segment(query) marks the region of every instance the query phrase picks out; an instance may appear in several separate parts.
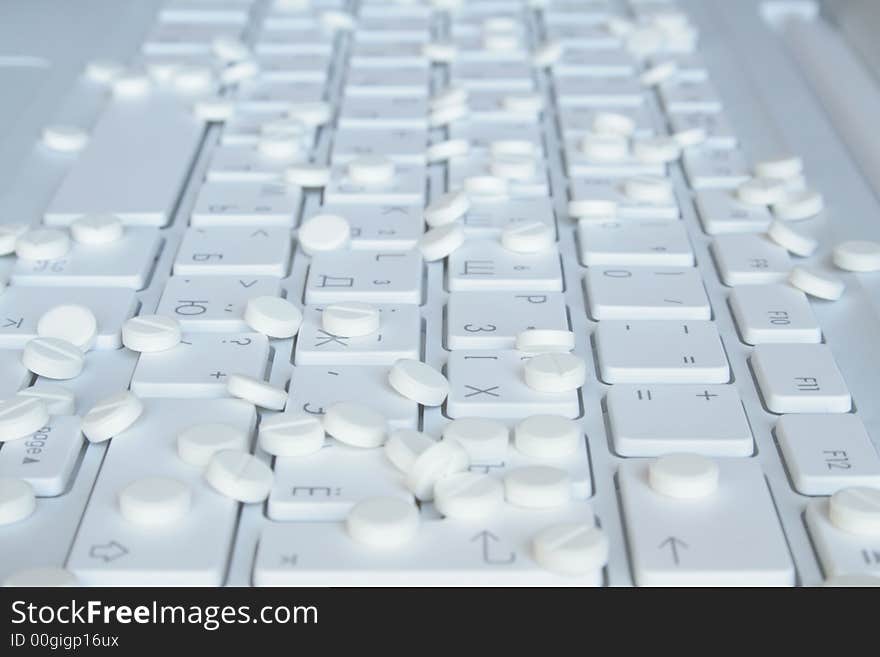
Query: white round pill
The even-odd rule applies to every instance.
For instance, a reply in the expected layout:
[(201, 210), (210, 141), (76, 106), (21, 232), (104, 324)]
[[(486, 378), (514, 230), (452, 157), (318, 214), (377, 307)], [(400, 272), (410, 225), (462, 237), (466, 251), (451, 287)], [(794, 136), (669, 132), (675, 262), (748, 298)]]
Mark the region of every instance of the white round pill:
[(128, 484), (118, 493), (118, 504), (121, 515), (130, 523), (151, 526), (175, 523), (187, 515), (192, 505), (192, 490), (188, 485), (175, 479), (164, 477), (144, 477)]
[(466, 193), (472, 196), (483, 197), (502, 197), (508, 195), (508, 183), (506, 179), (497, 176), (487, 175), (476, 175), (465, 178), (463, 182), (464, 189)]
[(48, 424), (50, 417), (49, 409), (46, 403), (41, 399), (16, 396), (0, 402), (0, 443), (20, 439), (32, 434)]
[(678, 71), (678, 64), (673, 60), (667, 60), (653, 65), (647, 68), (640, 74), (639, 79), (644, 86), (656, 86), (674, 77)]
[(311, 102), (303, 102), (290, 105), (287, 109), (286, 114), (288, 118), (296, 119), (311, 127), (317, 127), (330, 122), (333, 118), (334, 110), (330, 104), (324, 101), (315, 101)]
[(668, 202), (674, 198), (672, 182), (665, 178), (654, 176), (635, 176), (624, 181), (623, 186), (623, 191), (625, 195), (634, 201), (653, 204)]
[(490, 162), (489, 169), (492, 176), (511, 181), (529, 181), (536, 175), (537, 165), (535, 158), (529, 155), (514, 155), (493, 155)]
[(142, 414), (144, 410), (143, 402), (129, 391), (123, 391), (103, 399), (98, 402), (87, 412), (82, 421), (82, 432), (90, 442), (103, 442), (123, 432), (132, 426)]
[(851, 487), (842, 489), (833, 494), (829, 501), (829, 516), (831, 521), (835, 526), (843, 531), (864, 536), (880, 536), (880, 489), (868, 487)]
[(470, 151), (470, 142), (464, 139), (448, 139), (430, 145), (426, 151), (426, 158), (429, 163), (445, 162), (453, 158), (466, 156)]
[(325, 307), (321, 314), (322, 328), (334, 336), (359, 337), (373, 334), (379, 330), (381, 313), (378, 308), (368, 303), (355, 301), (345, 301), (331, 304)]
[(123, 223), (120, 218), (112, 214), (90, 214), (75, 219), (71, 224), (70, 229), (71, 235), (76, 242), (84, 244), (95, 245), (108, 244), (120, 240), (124, 233)]
[(122, 342), (125, 347), (133, 351), (142, 352), (156, 352), (168, 350), (178, 345), (183, 337), (180, 324), (176, 319), (161, 315), (141, 315), (129, 319), (122, 326)]
[(701, 126), (680, 130), (672, 134), (672, 138), (678, 143), (681, 148), (688, 148), (700, 145), (707, 141), (709, 135), (707, 129)]
[(465, 105), (448, 105), (432, 109), (428, 117), (428, 125), (432, 128), (442, 128), (456, 121), (466, 118), (469, 114), (469, 108)]
[(28, 518), (36, 509), (36, 499), (34, 490), (29, 483), (21, 479), (0, 477), (0, 526), (11, 524)]
[(688, 499), (701, 498), (713, 494), (717, 489), (719, 481), (719, 467), (715, 461), (702, 455), (678, 453), (665, 455), (654, 460), (649, 464), (648, 473), (649, 484), (654, 491), (663, 495), (676, 498)]
[(453, 420), (444, 427), (442, 436), (445, 441), (455, 442), (463, 447), (472, 462), (480, 463), (494, 460), (506, 453), (509, 440), (509, 431), (506, 425), (498, 420), (475, 417), (464, 417)]
[(342, 249), (348, 246), (351, 236), (351, 231), (349, 223), (344, 217), (330, 214), (319, 214), (311, 217), (301, 224), (298, 231), (298, 241), (301, 248), (306, 254), (311, 255), (320, 252), (332, 251)]
[(462, 446), (455, 442), (439, 441), (430, 446), (418, 455), (406, 475), (406, 486), (420, 501), (427, 501), (433, 498), (435, 484), (443, 478), (455, 473), (465, 471), (470, 463), (469, 456)]
[(669, 136), (643, 137), (634, 141), (632, 147), (633, 156), (637, 161), (648, 164), (661, 164), (670, 163), (678, 159), (681, 155), (681, 146), (675, 139)]
[(51, 125), (44, 128), (42, 135), (43, 143), (50, 149), (60, 152), (72, 153), (80, 151), (87, 145), (89, 137), (88, 133), (84, 130), (76, 126), (70, 125)]
[(348, 164), (347, 171), (348, 176), (352, 183), (361, 186), (384, 186), (393, 182), (396, 172), (395, 162), (384, 156), (362, 156), (353, 160)]
[(835, 246), (832, 253), (833, 262), (838, 267), (845, 270), (855, 272), (873, 272), (880, 271), (880, 242), (855, 240), (842, 242)]
[(47, 405), (49, 415), (71, 415), (75, 414), (75, 395), (71, 390), (63, 386), (55, 384), (41, 382), (38, 386), (32, 386), (19, 391), (16, 396), (23, 399), (34, 399), (42, 401)]
[(331, 177), (331, 171), (328, 167), (316, 164), (300, 163), (287, 168), (284, 174), (286, 182), (290, 184), (305, 188), (322, 188), (329, 184)]
[(217, 491), (225, 496), (243, 503), (256, 503), (264, 501), (268, 496), (273, 483), (273, 473), (270, 467), (254, 456), (244, 451), (230, 450), (223, 450), (215, 454), (211, 459), (204, 473), (205, 480)]
[(346, 517), (346, 528), (349, 535), (353, 540), (371, 547), (388, 549), (398, 547), (407, 543), (414, 539), (419, 530), (419, 516), (417, 508), (409, 502), (398, 498), (386, 497), (375, 497), (362, 500), (353, 506)]
[(388, 375), (388, 381), (392, 388), (405, 397), (425, 406), (438, 406), (442, 404), (449, 392), (449, 384), (444, 375), (425, 363), (412, 359), (398, 359), (390, 369)]
[(38, 228), (26, 231), (17, 238), (15, 246), (15, 252), (18, 257), (27, 260), (53, 260), (64, 257), (69, 252), (71, 245), (68, 233), (60, 229), (48, 228)]
[(517, 449), (526, 456), (541, 459), (556, 459), (563, 458), (572, 454), (584, 443), (580, 429), (577, 423), (565, 417), (554, 415), (535, 415), (524, 419), (517, 424), (514, 429), (514, 443)]
[(423, 259), (428, 262), (440, 260), (448, 256), (462, 246), (465, 241), (465, 233), (463, 227), (457, 223), (450, 223), (429, 230), (423, 234), (418, 243)]
[(263, 420), (260, 425), (258, 436), (259, 446), (266, 452), (274, 456), (289, 457), (302, 457), (319, 451), (325, 445), (325, 432), (320, 418), (304, 412), (298, 413), (285, 413), (274, 415)]
[(579, 144), (580, 150), (588, 159), (597, 162), (619, 162), (624, 160), (630, 155), (630, 143), (628, 138), (618, 134), (600, 133), (598, 134), (590, 134), (582, 137)]
[(516, 350), (535, 354), (548, 353), (562, 353), (571, 352), (575, 346), (575, 336), (572, 331), (556, 329), (527, 329), (516, 335), (515, 346)]
[(560, 42), (555, 40), (545, 42), (539, 45), (532, 54), (532, 63), (535, 67), (542, 68), (551, 66), (559, 60), (562, 56), (564, 51), (563, 46)]
[(586, 376), (586, 367), (583, 359), (573, 354), (565, 353), (545, 353), (530, 358), (524, 365), (524, 380), (529, 387), (539, 392), (561, 393), (575, 390), (584, 384)]
[(248, 446), (248, 434), (236, 426), (224, 423), (203, 423), (188, 427), (179, 433), (176, 440), (177, 454), (182, 461), (191, 465), (204, 468), (218, 451), (231, 450), (245, 451)]
[(518, 222), (513, 222), (504, 227), (501, 234), (501, 243), (504, 248), (515, 253), (538, 253), (546, 251), (554, 247), (556, 242), (556, 237), (554, 228), (543, 221), (537, 220), (527, 220)]
[(594, 133), (602, 135), (617, 135), (625, 137), (629, 137), (633, 135), (636, 129), (636, 123), (629, 115), (613, 112), (605, 111), (601, 111), (594, 114), (591, 126)]
[(328, 435), (345, 444), (356, 447), (367, 448), (380, 447), (386, 441), (388, 428), (386, 418), (381, 414), (367, 406), (356, 402), (337, 402), (327, 407), (323, 420), (324, 430)]
[(430, 108), (432, 111), (449, 107), (465, 106), (467, 104), (469, 97), (468, 91), (464, 88), (459, 86), (451, 86), (436, 94), (430, 99)]
[(796, 189), (789, 191), (785, 200), (775, 203), (772, 207), (773, 214), (779, 219), (786, 221), (797, 221), (812, 218), (824, 211), (824, 197), (818, 192), (808, 189)]
[(18, 238), (22, 235), (29, 229), (28, 225), (20, 223), (9, 223), (5, 224), (0, 224), (0, 256), (8, 255), (14, 252)]
[(586, 575), (600, 570), (607, 564), (609, 553), (609, 545), (607, 537), (601, 529), (595, 526), (583, 523), (563, 523), (548, 527), (539, 532), (532, 540), (532, 551), (536, 562), (548, 571), (565, 576), (573, 576)]
[(48, 337), (37, 337), (29, 341), (25, 346), (22, 352), (21, 361), (26, 368), (37, 375), (52, 379), (65, 380), (75, 378), (81, 373), (85, 363), (85, 359), (82, 349), (64, 339)]
[(756, 177), (743, 182), (739, 185), (736, 192), (738, 200), (749, 205), (763, 206), (772, 205), (786, 201), (788, 194), (788, 189), (785, 181), (780, 179), (761, 177)]
[(460, 472), (444, 477), (435, 483), (433, 495), (435, 508), (446, 517), (457, 519), (475, 520), (489, 517), (504, 504), (504, 488), (500, 481), (488, 475), (470, 472)]
[(247, 301), (243, 316), (244, 321), (250, 328), (271, 338), (290, 338), (297, 334), (302, 323), (303, 317), (301, 311), (292, 303), (286, 299), (274, 296), (261, 296), (252, 298)]
[(452, 223), (466, 214), (470, 208), (470, 202), (467, 194), (460, 190), (456, 190), (445, 194), (440, 197), (427, 206), (424, 212), (424, 216), (426, 224), (431, 227), (436, 227)]
[(97, 320), (93, 312), (87, 307), (75, 304), (65, 304), (56, 306), (46, 311), (37, 322), (36, 331), (38, 336), (63, 339), (84, 351), (89, 350), (94, 344), (97, 334)]
[(60, 567), (37, 567), (20, 570), (8, 576), (3, 582), (3, 587), (73, 587), (79, 584), (77, 578), (69, 571)]
[(798, 256), (807, 257), (813, 254), (817, 249), (819, 244), (817, 240), (794, 229), (782, 221), (777, 220), (772, 222), (767, 231), (767, 235), (775, 242), (790, 252)]
[(247, 401), (259, 407), (274, 410), (283, 410), (287, 401), (287, 393), (284, 389), (278, 388), (263, 381), (252, 377), (240, 374), (230, 374), (227, 379), (226, 390), (230, 395)]
[(409, 473), (416, 460), (425, 450), (434, 445), (436, 441), (426, 434), (412, 429), (399, 429), (392, 432), (384, 446), (384, 452), (389, 461), (399, 470), (405, 474)]
[(832, 301), (838, 300), (843, 294), (845, 290), (845, 283), (836, 278), (811, 268), (797, 266), (790, 271), (788, 280), (791, 285), (814, 297)]
[(756, 176), (788, 180), (800, 176), (804, 169), (803, 161), (799, 157), (791, 156), (783, 156), (781, 157), (763, 160), (756, 163), (754, 168), (754, 172)]
[(449, 63), (455, 60), (458, 54), (458, 48), (453, 42), (447, 42), (433, 41), (425, 44), (422, 48), (422, 55), (433, 63)]
[(571, 500), (571, 482), (569, 474), (564, 470), (555, 467), (542, 465), (535, 465), (511, 469), (504, 477), (505, 496), (507, 501), (516, 506), (526, 508), (553, 508), (566, 505)]

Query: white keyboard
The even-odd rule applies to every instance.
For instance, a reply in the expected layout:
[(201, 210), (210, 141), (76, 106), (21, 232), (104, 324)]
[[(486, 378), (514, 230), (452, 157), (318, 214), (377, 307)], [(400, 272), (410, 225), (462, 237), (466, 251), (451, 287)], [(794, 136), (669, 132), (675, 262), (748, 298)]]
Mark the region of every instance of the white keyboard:
[(37, 143), (29, 146), (0, 212), (0, 386), (0, 581), (111, 585), (809, 585), (880, 581), (879, 326), (880, 248), (874, 201), (756, 3), (684, 0), (411, 0), (170, 0), (132, 15), (129, 48), (81, 64), (74, 84)]

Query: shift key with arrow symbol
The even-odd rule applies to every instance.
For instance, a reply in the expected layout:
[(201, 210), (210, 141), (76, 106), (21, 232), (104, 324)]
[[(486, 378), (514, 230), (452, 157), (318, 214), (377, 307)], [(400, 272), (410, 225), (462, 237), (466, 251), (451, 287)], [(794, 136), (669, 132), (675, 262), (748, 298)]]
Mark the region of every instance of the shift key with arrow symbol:
[(94, 559), (98, 559), (104, 561), (105, 563), (113, 561), (123, 557), (130, 552), (126, 547), (114, 540), (111, 540), (104, 544), (92, 545), (89, 551), (89, 556)]
[(689, 549), (687, 543), (678, 538), (673, 536), (669, 536), (659, 544), (658, 549), (667, 551), (670, 554), (673, 561), (676, 566), (679, 566), (681, 561), (681, 551)]
[(472, 537), (471, 542), (479, 542), (481, 550), (482, 559), (486, 564), (499, 565), (513, 564), (516, 560), (516, 552), (505, 552), (498, 544), (502, 540), (489, 530), (483, 530)]

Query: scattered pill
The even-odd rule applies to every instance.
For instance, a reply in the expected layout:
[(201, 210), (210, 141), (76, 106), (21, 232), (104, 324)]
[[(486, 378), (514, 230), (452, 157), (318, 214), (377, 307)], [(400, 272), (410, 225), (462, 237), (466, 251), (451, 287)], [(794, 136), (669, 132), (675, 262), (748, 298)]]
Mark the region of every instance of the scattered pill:
[(800, 176), (804, 169), (803, 161), (798, 157), (785, 156), (785, 157), (774, 158), (760, 161), (755, 164), (754, 170), (755, 176), (787, 180)]
[(510, 223), (501, 232), (501, 243), (507, 250), (517, 253), (537, 253), (546, 251), (554, 247), (556, 242), (555, 230), (551, 225), (539, 220), (526, 220), (526, 221)]
[(639, 77), (640, 82), (646, 86), (655, 86), (667, 81), (674, 77), (678, 71), (677, 63), (673, 60), (670, 60), (658, 63), (644, 70)]
[(565, 353), (545, 353), (534, 356), (524, 363), (524, 379), (527, 385), (534, 390), (541, 392), (561, 393), (575, 390), (583, 385), (586, 377), (586, 367), (583, 359), (573, 354)]
[(326, 433), (340, 442), (355, 447), (368, 448), (381, 447), (387, 439), (388, 425), (384, 416), (365, 405), (355, 402), (337, 402), (327, 408), (323, 419), (324, 429)]
[(811, 218), (821, 213), (824, 208), (824, 197), (819, 193), (809, 189), (796, 189), (789, 192), (785, 200), (774, 204), (772, 208), (774, 215), (779, 219), (786, 221), (797, 221)]
[(832, 258), (835, 265), (844, 270), (856, 272), (873, 272), (880, 271), (880, 243), (869, 241), (846, 241), (838, 244), (833, 248)]
[(417, 508), (411, 503), (401, 499), (389, 497), (375, 497), (360, 501), (351, 508), (346, 519), (346, 528), (349, 535), (353, 540), (375, 548), (395, 548), (410, 542), (417, 535), (419, 527), (419, 516)]
[(296, 306), (286, 299), (274, 296), (260, 296), (248, 299), (243, 315), (244, 322), (252, 329), (269, 337), (283, 339), (292, 337), (298, 333), (303, 319), (302, 313)]
[(623, 191), (626, 196), (635, 201), (646, 203), (664, 203), (670, 201), (674, 196), (672, 184), (668, 179), (654, 176), (635, 176), (625, 180), (623, 184)]
[(142, 352), (156, 352), (168, 350), (178, 345), (182, 338), (181, 325), (176, 319), (160, 315), (142, 315), (128, 319), (122, 326), (122, 342), (125, 347), (133, 351)]
[(63, 339), (84, 351), (89, 350), (94, 344), (97, 334), (97, 320), (94, 314), (88, 307), (74, 304), (57, 305), (46, 311), (38, 320), (36, 330), (37, 336)]
[(549, 41), (539, 45), (535, 50), (532, 56), (532, 62), (534, 66), (542, 68), (551, 66), (559, 60), (563, 54), (563, 47), (561, 43), (557, 41)]
[(629, 137), (634, 134), (637, 126), (635, 121), (629, 115), (614, 112), (600, 111), (593, 116), (592, 125), (592, 129), (594, 133), (602, 135), (616, 135), (625, 137)]
[(2, 477), (0, 481), (0, 526), (7, 525), (23, 520), (30, 516), (36, 510), (36, 499), (34, 491), (29, 483), (20, 479)]
[(205, 479), (215, 490), (229, 498), (245, 503), (256, 503), (264, 501), (268, 496), (273, 483), (273, 473), (270, 467), (254, 456), (244, 451), (230, 450), (223, 450), (213, 455), (204, 473)]
[(867, 487), (853, 487), (842, 489), (833, 494), (829, 501), (829, 518), (836, 527), (846, 532), (864, 536), (880, 536), (880, 489)]
[(87, 412), (82, 421), (82, 430), (87, 439), (93, 443), (105, 441), (123, 432), (134, 424), (144, 411), (144, 406), (142, 401), (129, 391), (123, 391), (103, 399), (98, 402)]
[(405, 474), (409, 473), (418, 457), (427, 449), (436, 443), (429, 435), (412, 429), (399, 429), (392, 432), (384, 446), (384, 452), (389, 461), (399, 470)]
[(689, 128), (674, 133), (672, 137), (679, 145), (683, 149), (700, 145), (707, 141), (709, 136), (707, 129), (701, 126)]
[(463, 227), (457, 223), (452, 223), (429, 229), (423, 234), (418, 243), (423, 259), (428, 262), (439, 260), (446, 257), (462, 246), (465, 241), (465, 233)]
[(446, 105), (431, 110), (428, 119), (429, 126), (433, 128), (439, 128), (444, 127), (456, 121), (466, 118), (469, 114), (469, 108), (465, 105)]
[(405, 397), (425, 406), (440, 406), (445, 400), (449, 391), (449, 384), (444, 375), (429, 365), (414, 359), (398, 359), (389, 370), (388, 381), (392, 388)]
[(565, 417), (553, 415), (535, 415), (524, 419), (517, 424), (514, 429), (514, 444), (519, 451), (527, 456), (540, 459), (554, 459), (563, 458), (572, 454), (583, 444), (582, 434), (577, 423)]
[(471, 472), (460, 472), (444, 477), (435, 483), (433, 495), (435, 508), (447, 518), (474, 520), (489, 517), (504, 503), (504, 488), (500, 481), (488, 475)]
[(456, 190), (447, 193), (441, 196), (426, 207), (424, 214), (426, 224), (431, 227), (436, 227), (452, 223), (466, 214), (470, 208), (470, 202), (467, 194), (460, 190)]
[(767, 231), (767, 235), (775, 242), (790, 252), (798, 256), (807, 257), (811, 255), (815, 252), (819, 245), (817, 240), (809, 236), (805, 235), (794, 229), (782, 221), (776, 220), (770, 226)]
[(102, 245), (115, 242), (122, 238), (124, 231), (123, 224), (119, 217), (111, 214), (90, 214), (77, 218), (71, 223), (70, 232), (73, 240), (81, 244), (96, 245)]
[(151, 526), (175, 523), (187, 515), (192, 505), (192, 490), (188, 485), (175, 479), (164, 477), (145, 477), (127, 485), (118, 493), (118, 504), (121, 515), (128, 521), (134, 524)]
[(336, 336), (353, 337), (359, 337), (373, 334), (379, 330), (381, 313), (375, 306), (364, 302), (351, 301), (330, 304), (324, 308), (321, 314), (322, 328), (329, 333)]
[(37, 228), (28, 230), (17, 238), (15, 246), (15, 253), (20, 258), (28, 260), (53, 260), (63, 257), (69, 252), (71, 245), (70, 237), (66, 231), (52, 228)]
[(553, 508), (563, 506), (571, 500), (571, 483), (569, 475), (566, 471), (555, 467), (542, 465), (533, 465), (516, 468), (508, 471), (504, 478), (505, 497), (508, 502), (516, 506), (526, 508)]
[(238, 374), (230, 374), (227, 379), (226, 390), (230, 395), (247, 401), (259, 407), (274, 410), (283, 410), (287, 401), (287, 392), (265, 382), (249, 376)]
[(0, 443), (20, 439), (32, 434), (48, 424), (50, 417), (49, 409), (46, 403), (40, 399), (15, 396), (6, 400), (0, 401)]
[(464, 417), (453, 420), (444, 427), (442, 436), (445, 441), (455, 442), (463, 447), (472, 462), (490, 462), (506, 455), (509, 439), (509, 431), (507, 426), (502, 422), (493, 419), (473, 417)]
[(204, 468), (217, 452), (228, 450), (244, 451), (248, 448), (249, 437), (246, 432), (235, 426), (223, 423), (203, 423), (188, 427), (179, 433), (176, 440), (177, 454), (182, 461), (191, 465)]
[(777, 203), (784, 202), (788, 195), (788, 191), (785, 180), (780, 179), (760, 177), (756, 177), (748, 180), (740, 184), (737, 188), (737, 196), (738, 200), (746, 204), (762, 206), (763, 205), (773, 205)]
[(718, 486), (719, 480), (719, 467), (715, 461), (702, 455), (701, 454), (668, 454), (651, 461), (648, 470), (648, 478), (651, 488), (658, 493), (669, 497), (694, 499), (705, 497), (714, 493)]
[(789, 274), (789, 283), (809, 295), (826, 300), (835, 301), (841, 297), (845, 290), (844, 282), (836, 278), (811, 268), (798, 266), (793, 268)]
[(319, 451), (325, 445), (325, 432), (320, 418), (304, 412), (298, 413), (285, 413), (274, 415), (265, 419), (261, 422), (258, 437), (259, 446), (266, 452), (274, 456), (287, 457), (302, 457)]
[(347, 247), (351, 238), (351, 231), (349, 223), (344, 217), (330, 214), (318, 214), (303, 222), (298, 231), (297, 238), (300, 246), (305, 254), (312, 255), (319, 252), (339, 250)]
[(406, 475), (406, 486), (420, 501), (430, 501), (433, 497), (435, 484), (443, 478), (452, 474), (466, 470), (470, 463), (469, 456), (462, 446), (456, 442), (439, 441), (430, 446), (418, 455)]
[(52, 379), (65, 380), (75, 378), (81, 373), (85, 363), (83, 351), (75, 345), (63, 339), (48, 337), (37, 337), (26, 343), (21, 356), (22, 364), (29, 370), (37, 375)]
[(40, 386), (32, 386), (19, 391), (16, 396), (23, 399), (36, 399), (42, 401), (47, 405), (49, 415), (71, 415), (75, 414), (75, 394), (69, 389), (60, 385), (41, 382)]
[(457, 86), (451, 86), (433, 96), (430, 100), (430, 109), (433, 111), (450, 107), (466, 106), (469, 96), (468, 92), (465, 88)]
[(609, 553), (609, 544), (606, 536), (600, 528), (588, 524), (574, 523), (563, 523), (548, 527), (539, 532), (532, 540), (532, 551), (536, 562), (549, 571), (565, 576), (576, 576), (589, 574), (602, 569), (607, 564)]
[(575, 346), (575, 336), (572, 331), (557, 329), (527, 329), (516, 335), (515, 346), (516, 350), (537, 354), (558, 352), (562, 353), (572, 351)]

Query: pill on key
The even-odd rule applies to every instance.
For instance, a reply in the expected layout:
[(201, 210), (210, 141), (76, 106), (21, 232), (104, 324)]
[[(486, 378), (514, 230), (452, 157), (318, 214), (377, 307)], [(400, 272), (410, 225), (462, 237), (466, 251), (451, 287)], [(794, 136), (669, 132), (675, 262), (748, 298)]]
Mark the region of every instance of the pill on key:
[(350, 225), (344, 217), (330, 214), (318, 214), (303, 222), (298, 231), (297, 240), (304, 253), (311, 255), (320, 252), (332, 251), (346, 248), (350, 242), (351, 234)]
[(560, 416), (543, 414), (531, 416), (519, 422), (514, 429), (514, 443), (517, 449), (526, 456), (541, 459), (554, 459), (563, 458), (572, 454), (583, 444), (582, 434), (577, 423), (567, 418)]
[(599, 134), (604, 134), (619, 135), (625, 137), (629, 137), (633, 135), (636, 129), (636, 123), (631, 117), (620, 113), (604, 111), (600, 111), (593, 116), (592, 125), (592, 132)]
[(837, 278), (807, 267), (797, 266), (790, 271), (788, 280), (791, 285), (809, 295), (818, 298), (830, 301), (836, 301), (842, 296), (845, 290), (845, 283)]
[(517, 334), (515, 341), (515, 348), (520, 351), (536, 354), (547, 353), (566, 353), (572, 351), (575, 346), (575, 336), (572, 331), (555, 329), (527, 329)]
[(548, 41), (539, 45), (535, 50), (532, 56), (532, 63), (535, 67), (542, 68), (551, 66), (559, 60), (563, 54), (563, 47), (561, 43), (557, 41)]
[(0, 526), (12, 524), (30, 516), (36, 510), (36, 499), (34, 491), (29, 483), (20, 479), (2, 477), (0, 481)]
[(121, 219), (114, 214), (93, 214), (85, 215), (74, 220), (71, 224), (70, 229), (71, 235), (76, 242), (91, 245), (102, 245), (115, 242), (123, 238), (124, 228)]
[(871, 241), (855, 240), (838, 243), (833, 249), (832, 256), (834, 264), (841, 269), (856, 272), (873, 272), (880, 271), (880, 243)]
[(434, 201), (425, 208), (424, 215), (426, 224), (431, 227), (436, 227), (452, 223), (466, 214), (470, 208), (470, 202), (468, 197), (462, 190), (456, 190), (445, 194)]
[(37, 336), (63, 339), (84, 351), (89, 350), (94, 344), (97, 334), (97, 320), (94, 314), (88, 307), (74, 304), (57, 305), (45, 312), (37, 322), (36, 330)]
[(47, 228), (39, 228), (26, 231), (17, 238), (15, 246), (15, 252), (18, 257), (27, 260), (53, 260), (64, 257), (70, 250), (70, 238), (67, 232), (59, 229)]
[(466, 451), (457, 442), (439, 441), (424, 450), (416, 459), (406, 476), (406, 486), (419, 500), (426, 501), (433, 499), (434, 485), (444, 477), (467, 470), (470, 460)]
[(292, 337), (297, 334), (301, 326), (303, 317), (301, 311), (292, 303), (286, 299), (274, 296), (259, 296), (248, 300), (244, 311), (243, 318), (246, 324), (252, 329), (269, 337), (282, 339)]
[(757, 176), (789, 180), (797, 177), (801, 175), (804, 169), (803, 162), (801, 158), (793, 156), (784, 156), (779, 158), (768, 159), (760, 161), (755, 164), (754, 171)]
[(866, 536), (880, 536), (880, 489), (867, 487), (852, 487), (840, 490), (833, 494), (829, 501), (829, 516), (832, 523), (838, 528), (849, 533)]
[(609, 545), (606, 535), (599, 527), (583, 523), (563, 523), (548, 527), (540, 531), (532, 540), (532, 551), (536, 562), (549, 571), (566, 576), (576, 576), (590, 574), (603, 568), (607, 564), (609, 553)]
[(817, 249), (819, 244), (817, 240), (809, 236), (805, 235), (794, 229), (782, 221), (776, 220), (770, 226), (767, 231), (767, 235), (775, 242), (793, 254), (803, 257), (807, 257), (813, 254)]
[(327, 434), (339, 441), (348, 445), (364, 448), (372, 448), (381, 446), (385, 442), (387, 435), (387, 422), (384, 416), (365, 405), (355, 402), (337, 402), (327, 408), (323, 419), (324, 429)]
[(214, 454), (206, 469), (204, 475), (206, 480), (215, 490), (229, 498), (245, 503), (256, 503), (264, 501), (268, 496), (272, 486), (274, 477), (271, 469), (268, 465), (246, 451), (224, 450)]
[(653, 204), (669, 202), (673, 198), (673, 188), (671, 182), (665, 178), (653, 176), (636, 176), (627, 179), (623, 184), (623, 190), (625, 195), (634, 201)]
[(39, 587), (43, 588), (54, 587), (71, 587), (80, 585), (77, 579), (70, 571), (60, 567), (47, 567), (28, 568), (17, 571), (8, 576), (1, 584), (5, 587)]
[(394, 548), (408, 543), (417, 535), (419, 527), (419, 512), (412, 503), (401, 499), (389, 497), (375, 497), (362, 500), (353, 506), (346, 517), (346, 528), (349, 535), (355, 541), (376, 548)]
[(82, 420), (82, 432), (90, 442), (103, 442), (125, 431), (142, 415), (144, 408), (142, 401), (129, 391), (124, 391), (98, 401), (87, 413)]
[(425, 450), (434, 445), (436, 441), (426, 434), (412, 429), (399, 429), (392, 432), (384, 446), (384, 452), (389, 461), (399, 470), (405, 474), (409, 473), (416, 460)]
[(678, 71), (677, 63), (673, 60), (667, 60), (656, 64), (644, 70), (639, 77), (640, 82), (645, 86), (656, 86), (674, 77)]
[(538, 253), (546, 251), (554, 247), (556, 238), (555, 231), (553, 227), (540, 220), (528, 220), (509, 224), (501, 232), (501, 245), (513, 253)]
[(782, 202), (787, 198), (788, 190), (785, 180), (773, 178), (757, 177), (748, 180), (740, 184), (737, 189), (737, 196), (738, 200), (744, 203), (752, 205), (761, 206), (772, 205), (776, 203)]
[(710, 495), (716, 491), (719, 481), (719, 467), (715, 461), (702, 455), (681, 453), (664, 455), (651, 462), (648, 469), (648, 478), (651, 489), (663, 495), (676, 498), (689, 499), (701, 498)]
[(532, 357), (524, 363), (524, 379), (526, 384), (534, 390), (541, 392), (561, 393), (575, 390), (584, 384), (586, 376), (586, 367), (583, 359), (575, 355), (567, 353), (545, 353)]
[(240, 374), (230, 374), (227, 379), (226, 391), (232, 396), (242, 399), (262, 408), (274, 410), (283, 410), (287, 401), (287, 392), (256, 378)]
[(802, 189), (789, 192), (784, 200), (776, 203), (772, 206), (772, 211), (777, 218), (786, 221), (797, 221), (811, 218), (821, 213), (824, 208), (824, 197), (819, 193), (809, 189)]
[(475, 417), (457, 418), (445, 426), (442, 433), (442, 438), (446, 441), (456, 442), (464, 448), (472, 462), (489, 462), (505, 457), (509, 440), (509, 430), (505, 424), (497, 420)]
[(63, 339), (48, 337), (38, 337), (29, 341), (23, 349), (21, 359), (23, 365), (32, 372), (46, 378), (62, 380), (75, 378), (81, 373), (85, 363), (85, 358), (81, 349), (75, 345)]
[(187, 515), (192, 505), (192, 490), (188, 485), (175, 479), (164, 477), (144, 477), (125, 486), (118, 494), (118, 503), (121, 514), (128, 521), (134, 524), (151, 526), (156, 525), (173, 524)]
[(32, 434), (48, 424), (50, 416), (48, 407), (44, 401), (39, 399), (17, 396), (0, 402), (0, 443), (20, 439)]
[(182, 338), (181, 325), (176, 319), (160, 315), (142, 315), (128, 319), (122, 327), (122, 342), (125, 347), (133, 351), (142, 352), (158, 352), (170, 349), (178, 345)]
[(35, 399), (42, 400), (46, 405), (50, 415), (71, 415), (75, 414), (75, 394), (69, 389), (60, 385), (46, 383), (42, 383), (38, 386), (32, 386), (19, 391), (16, 396), (23, 399)]
[(435, 508), (447, 518), (474, 520), (488, 517), (504, 503), (504, 488), (500, 481), (488, 475), (470, 472), (460, 472), (445, 477), (436, 482), (433, 495)]
[(302, 457), (319, 451), (325, 445), (325, 431), (320, 418), (304, 412), (298, 413), (283, 413), (266, 418), (261, 422), (258, 437), (259, 446), (266, 452), (274, 456), (287, 457)]
[(202, 423), (186, 428), (178, 434), (176, 442), (178, 456), (185, 462), (196, 467), (205, 467), (217, 452), (227, 450), (245, 451), (248, 447), (249, 437), (245, 431), (233, 425), (222, 423)]
[(379, 330), (381, 313), (376, 307), (364, 302), (350, 301), (331, 304), (325, 307), (321, 314), (322, 328), (332, 335), (348, 337), (359, 337), (373, 334)]
[(564, 470), (555, 467), (542, 465), (534, 465), (511, 469), (504, 477), (505, 498), (511, 504), (525, 508), (551, 508), (563, 506), (571, 500), (571, 481), (568, 473)]
[(423, 234), (418, 243), (423, 259), (428, 262), (440, 260), (450, 255), (465, 243), (465, 233), (463, 227), (457, 223), (450, 223), (429, 230)]
[(389, 383), (398, 393), (425, 406), (438, 406), (442, 404), (449, 392), (449, 384), (445, 376), (429, 365), (413, 359), (398, 359), (389, 370), (388, 379)]

